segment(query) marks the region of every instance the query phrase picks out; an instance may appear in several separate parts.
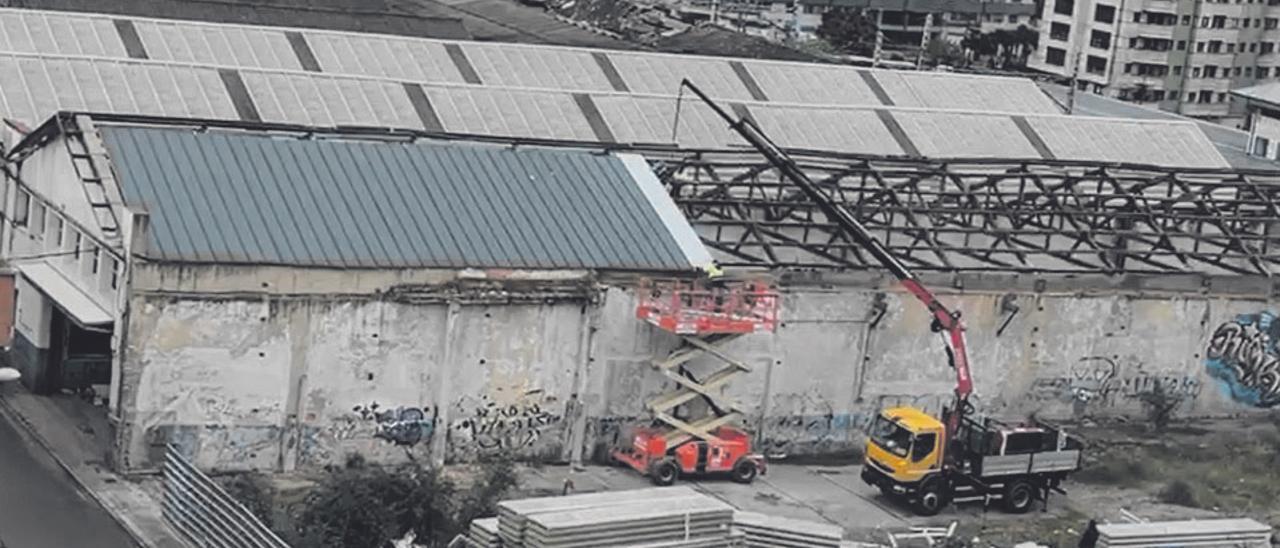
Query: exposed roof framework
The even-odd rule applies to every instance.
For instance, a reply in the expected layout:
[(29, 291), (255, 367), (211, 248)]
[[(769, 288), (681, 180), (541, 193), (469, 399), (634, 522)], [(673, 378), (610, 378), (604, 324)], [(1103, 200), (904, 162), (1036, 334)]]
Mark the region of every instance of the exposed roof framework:
[[(839, 162), (828, 156), (800, 158), (803, 169), (860, 218), (896, 253), (921, 270), (1062, 273), (1179, 273), (1267, 275), (1280, 271), (1280, 175), (1237, 172), (1163, 169), (1081, 162), (995, 162), (947, 163), (849, 158)], [(661, 161), (657, 169), (668, 189), (708, 246), (719, 252), (723, 263), (742, 266), (865, 269), (879, 266), (839, 235), (835, 226), (788, 184), (780, 183), (776, 170), (754, 155), (705, 154)]]
[[(1172, 273), (1269, 276), (1280, 270), (1280, 174), (1269, 172), (1166, 168), (1113, 162), (974, 160), (914, 160), (879, 156), (792, 151), (803, 170), (853, 211), (888, 246), (920, 271), (974, 271), (1093, 274)], [(613, 144), (607, 150), (634, 152), (646, 158), (681, 212), (722, 264), (742, 267), (871, 270), (879, 268), (838, 234), (835, 226), (789, 184), (781, 182), (772, 166), (754, 152), (718, 149), (683, 150), (672, 147)], [(95, 122), (237, 129), (323, 138), (372, 138), (384, 141), (458, 139), (534, 147), (601, 148), (599, 143), (543, 139), (513, 139), (488, 135), (455, 135), (404, 130), (347, 129), (211, 120), (182, 120), (140, 116), (94, 115)], [(56, 136), (56, 125), (48, 122), (10, 152), (16, 161)]]

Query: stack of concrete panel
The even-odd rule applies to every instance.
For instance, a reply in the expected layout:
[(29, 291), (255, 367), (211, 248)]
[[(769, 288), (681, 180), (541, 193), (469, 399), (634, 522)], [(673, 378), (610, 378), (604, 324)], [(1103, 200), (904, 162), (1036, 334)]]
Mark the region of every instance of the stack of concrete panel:
[(700, 495), (655, 501), (642, 501), (594, 508), (530, 515), (524, 541), (531, 548), (590, 548), (606, 546), (630, 546), (669, 541), (686, 541), (698, 539), (725, 539), (730, 535), (733, 515), (733, 507), (711, 497)]
[(503, 545), (499, 533), (499, 529), (498, 518), (486, 518), (473, 520), (470, 526), (468, 536), (473, 546), (480, 548), (501, 548)]
[(746, 546), (744, 534), (732, 530), (728, 535), (697, 538), (687, 540), (665, 541), (635, 545), (628, 546), (624, 548), (744, 548)]
[(528, 516), (541, 514), (600, 508), (637, 502), (647, 502), (657, 505), (672, 499), (704, 496), (687, 487), (674, 487), (652, 488), (614, 492), (605, 492), (566, 496), (534, 498), (500, 502), (499, 507), (499, 535), (507, 548), (522, 548), (526, 546), (525, 537)]
[(669, 547), (695, 548), (738, 545), (740, 538), (731, 535), (733, 507), (686, 487), (667, 487), (508, 501), (499, 504), (498, 535), (506, 548), (584, 548), (600, 546), (643, 546), (658, 543), (654, 548), (667, 548), (665, 543), (676, 542)]
[(1106, 524), (1096, 526), (1099, 536), (1096, 546), (1101, 547), (1221, 546), (1270, 548), (1272, 531), (1271, 527), (1250, 519), (1213, 519), (1201, 520), (1143, 523)]
[(812, 547), (833, 548), (840, 548), (843, 531), (838, 526), (814, 522), (777, 517), (751, 512), (739, 512), (734, 513), (733, 523), (734, 529), (742, 533), (747, 547), (756, 548), (808, 548)]

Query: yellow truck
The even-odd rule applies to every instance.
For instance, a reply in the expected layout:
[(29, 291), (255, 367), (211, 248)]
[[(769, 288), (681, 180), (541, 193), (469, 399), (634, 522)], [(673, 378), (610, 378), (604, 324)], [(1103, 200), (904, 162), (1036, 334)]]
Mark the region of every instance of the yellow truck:
[(895, 407), (882, 410), (870, 427), (861, 476), (866, 483), (879, 488), (885, 496), (906, 500), (919, 515), (934, 515), (954, 501), (999, 499), (1007, 511), (1017, 513), (1027, 512), (1038, 499), (1047, 503), (1050, 492), (1063, 492), (1060, 486), (1066, 476), (1080, 468), (1083, 446), (1081, 441), (1060, 428), (1038, 421), (1029, 424), (1013, 425), (990, 419), (980, 422), (966, 417), (961, 422), (953, 439), (949, 439), (943, 422), (921, 410), (909, 407)]

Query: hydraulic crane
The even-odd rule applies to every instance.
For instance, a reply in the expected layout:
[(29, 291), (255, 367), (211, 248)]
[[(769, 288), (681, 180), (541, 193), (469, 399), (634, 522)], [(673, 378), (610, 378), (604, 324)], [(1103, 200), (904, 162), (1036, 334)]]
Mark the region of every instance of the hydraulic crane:
[(927, 308), (931, 316), (931, 330), (942, 334), (949, 363), (955, 373), (954, 402), (939, 420), (916, 408), (902, 407), (883, 409), (871, 427), (862, 474), (864, 481), (879, 488), (887, 496), (905, 498), (919, 514), (934, 515), (950, 502), (966, 496), (986, 500), (999, 497), (1010, 512), (1026, 512), (1037, 498), (1047, 501), (1050, 490), (1062, 492), (1058, 486), (1067, 474), (1080, 468), (1082, 445), (1079, 440), (1045, 423), (1010, 425), (989, 419), (979, 422), (972, 418), (974, 409), (969, 399), (974, 389), (960, 312), (948, 309), (899, 258), (871, 234), (850, 211), (823, 192), (782, 148), (772, 141), (751, 118), (733, 116), (686, 78), (681, 85), (681, 94), (687, 88), (708, 106), (774, 166), (783, 180), (796, 186), (829, 220), (838, 226), (843, 237), (864, 249), (899, 280), (903, 287)]

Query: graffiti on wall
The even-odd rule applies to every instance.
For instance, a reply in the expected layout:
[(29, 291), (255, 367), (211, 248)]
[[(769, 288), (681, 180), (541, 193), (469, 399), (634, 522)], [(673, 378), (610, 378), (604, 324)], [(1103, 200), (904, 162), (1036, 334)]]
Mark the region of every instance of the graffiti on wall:
[(1169, 396), (1184, 401), (1192, 400), (1199, 396), (1202, 386), (1200, 379), (1194, 375), (1163, 374), (1144, 371), (1142, 363), (1135, 361), (1122, 361), (1106, 356), (1089, 356), (1078, 359), (1065, 375), (1037, 378), (1032, 385), (1029, 396), (1035, 401), (1070, 401), (1077, 415), (1090, 406), (1108, 407), (1121, 405), (1130, 401), (1140, 401), (1144, 394), (1160, 391)]
[(361, 420), (373, 422), (375, 426), (374, 437), (401, 446), (414, 446), (432, 438), (439, 411), (434, 407), (400, 407), (383, 409), (375, 402), (368, 405), (357, 406), (352, 409)]
[(530, 390), (516, 401), (501, 403), (485, 396), (470, 405), (459, 404), (461, 418), (451, 424), (451, 440), (467, 443), (482, 451), (505, 450), (518, 450), (532, 447), (540, 441), (548, 430), (558, 426), (564, 417), (543, 406), (555, 403), (554, 397), (541, 397), (541, 390)]
[(1268, 408), (1280, 405), (1280, 325), (1275, 314), (1268, 312), (1254, 314), (1242, 314), (1218, 327), (1210, 339), (1205, 355), (1206, 367), (1210, 375), (1219, 380), (1226, 391), (1236, 400), (1257, 407)]

